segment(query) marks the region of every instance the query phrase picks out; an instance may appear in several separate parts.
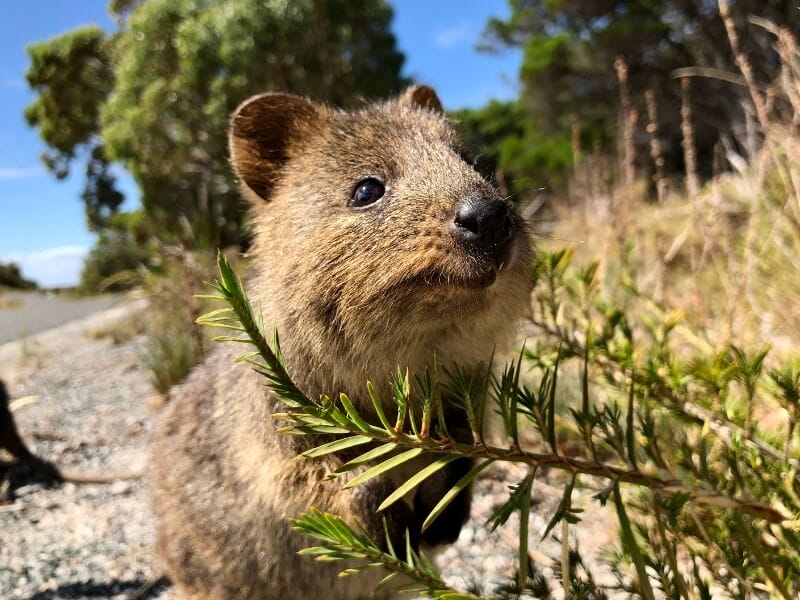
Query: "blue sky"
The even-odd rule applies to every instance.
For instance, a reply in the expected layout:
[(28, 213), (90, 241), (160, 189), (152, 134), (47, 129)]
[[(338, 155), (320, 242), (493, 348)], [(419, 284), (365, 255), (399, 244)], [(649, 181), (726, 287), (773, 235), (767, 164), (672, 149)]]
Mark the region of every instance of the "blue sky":
[[(34, 98), (23, 78), (27, 66), (26, 45), (64, 32), (79, 25), (94, 23), (111, 30), (114, 24), (106, 12), (107, 0), (27, 0), (5, 3), (0, 29), (0, 261), (13, 260), (21, 265), (25, 274), (46, 286), (69, 285), (77, 282), (83, 258), (94, 241), (94, 236), (86, 229), (82, 204), (79, 196), (82, 186), (81, 167), (65, 181), (57, 181), (43, 169), (39, 157), (44, 149), (35, 132), (26, 126), (23, 116), (24, 107)], [(394, 28), (400, 48), (406, 55), (405, 74), (435, 87), (446, 107), (480, 106), (492, 98), (510, 98), (516, 95), (516, 80), (521, 58), (519, 51), (508, 51), (498, 54), (481, 54), (474, 49), (489, 16), (504, 16), (508, 13), (507, 0), (394, 0)], [(127, 198), (125, 208), (135, 207), (138, 201), (135, 183), (122, 172), (121, 187)]]

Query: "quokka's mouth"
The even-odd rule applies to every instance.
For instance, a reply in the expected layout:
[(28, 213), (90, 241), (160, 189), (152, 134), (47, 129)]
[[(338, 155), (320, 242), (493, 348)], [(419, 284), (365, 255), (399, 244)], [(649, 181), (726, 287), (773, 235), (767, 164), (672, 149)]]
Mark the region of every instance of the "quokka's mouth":
[(472, 289), (481, 289), (488, 288), (495, 283), (497, 276), (497, 270), (493, 268), (478, 272), (465, 274), (463, 273), (450, 273), (443, 270), (432, 270), (423, 272), (413, 277), (412, 282), (414, 284), (426, 287), (449, 288)]
[(479, 266), (472, 265), (469, 273), (455, 278), (454, 282), (461, 287), (476, 289), (487, 288), (494, 284), (498, 276), (499, 272), (509, 269), (516, 261), (518, 250), (515, 237), (505, 245), (503, 249), (490, 258), (484, 257), (486, 264)]
[(472, 289), (488, 288), (495, 283), (497, 276), (497, 272), (495, 269), (491, 269), (482, 274), (474, 276), (462, 278), (455, 283), (460, 287), (464, 287)]
[(407, 282), (414, 285), (432, 288), (478, 290), (488, 289), (493, 286), (497, 280), (500, 272), (508, 270), (516, 263), (518, 251), (515, 238), (501, 252), (494, 256), (483, 254), (460, 254), (454, 262), (452, 256), (439, 266), (430, 267), (410, 277)]

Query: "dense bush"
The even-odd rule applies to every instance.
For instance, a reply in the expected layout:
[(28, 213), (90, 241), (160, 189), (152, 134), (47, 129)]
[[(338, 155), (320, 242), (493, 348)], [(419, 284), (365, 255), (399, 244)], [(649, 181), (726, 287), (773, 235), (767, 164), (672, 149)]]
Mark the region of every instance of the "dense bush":
[(467, 158), (484, 177), (495, 180), (505, 195), (531, 194), (543, 187), (554, 189), (563, 188), (568, 172), (573, 160), (569, 136), (545, 134), (540, 123), (526, 115), (519, 102), (503, 102), (494, 101), (478, 109), (465, 109), (452, 112), (451, 116), (458, 122), (468, 154)]
[(20, 289), (35, 289), (37, 286), (36, 282), (24, 278), (18, 265), (14, 263), (0, 263), (0, 287), (6, 287)]
[(87, 257), (81, 275), (80, 290), (84, 293), (97, 293), (105, 291), (120, 291), (135, 288), (143, 282), (141, 269), (149, 264), (152, 259), (151, 254), (147, 246), (141, 245), (129, 231), (116, 229), (103, 232)]

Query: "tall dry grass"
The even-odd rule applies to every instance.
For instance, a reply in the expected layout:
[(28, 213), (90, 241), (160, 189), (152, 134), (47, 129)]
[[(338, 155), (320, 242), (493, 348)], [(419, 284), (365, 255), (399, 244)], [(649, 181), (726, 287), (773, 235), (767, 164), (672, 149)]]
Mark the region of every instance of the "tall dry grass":
[[(704, 331), (710, 344), (717, 346), (730, 342), (752, 346), (768, 343), (781, 352), (800, 350), (800, 234), (800, 58), (797, 42), (787, 30), (753, 18), (752, 26), (764, 27), (774, 35), (776, 52), (781, 62), (780, 76), (771, 83), (756, 82), (746, 56), (740, 50), (739, 37), (726, 0), (719, 0), (719, 10), (728, 34), (731, 52), (747, 86), (742, 101), (749, 138), (735, 142), (721, 134), (712, 179), (701, 185), (696, 166), (690, 79), (683, 76), (678, 83), (684, 96), (681, 108), (685, 174), (684, 181), (667, 181), (663, 174), (655, 99), (645, 91), (642, 99), (628, 85), (624, 58), (618, 58), (614, 65), (620, 86), (620, 122), (617, 164), (579, 151), (571, 187), (572, 206), (561, 209), (553, 235), (553, 245), (563, 245), (565, 240), (577, 242), (576, 252), (586, 258), (600, 257), (611, 281), (624, 282), (665, 310), (683, 309), (692, 325)], [(640, 100), (648, 107), (646, 129), (650, 145), (648, 158), (632, 155), (638, 117), (633, 105)], [(650, 172), (634, 171), (634, 164), (644, 164), (649, 158)], [(647, 189), (650, 176), (656, 184), (654, 198)], [(580, 123), (573, 123), (573, 131), (579, 131)]]

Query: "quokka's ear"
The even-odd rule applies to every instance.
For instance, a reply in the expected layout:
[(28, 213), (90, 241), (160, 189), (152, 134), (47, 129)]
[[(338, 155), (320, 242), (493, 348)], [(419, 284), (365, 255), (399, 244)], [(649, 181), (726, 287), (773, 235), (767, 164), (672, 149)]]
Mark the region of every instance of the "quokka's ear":
[(424, 85), (417, 84), (407, 87), (400, 96), (398, 100), (401, 105), (429, 110), (443, 115), (444, 111), (442, 105), (435, 91), (431, 87)]
[(305, 99), (293, 95), (281, 93), (266, 93), (249, 98), (237, 108), (231, 119), (229, 131), (229, 148), (232, 164), (237, 175), (255, 195), (262, 199), (267, 199), (282, 167), (288, 159), (290, 147), (310, 131), (319, 118), (318, 109)]

